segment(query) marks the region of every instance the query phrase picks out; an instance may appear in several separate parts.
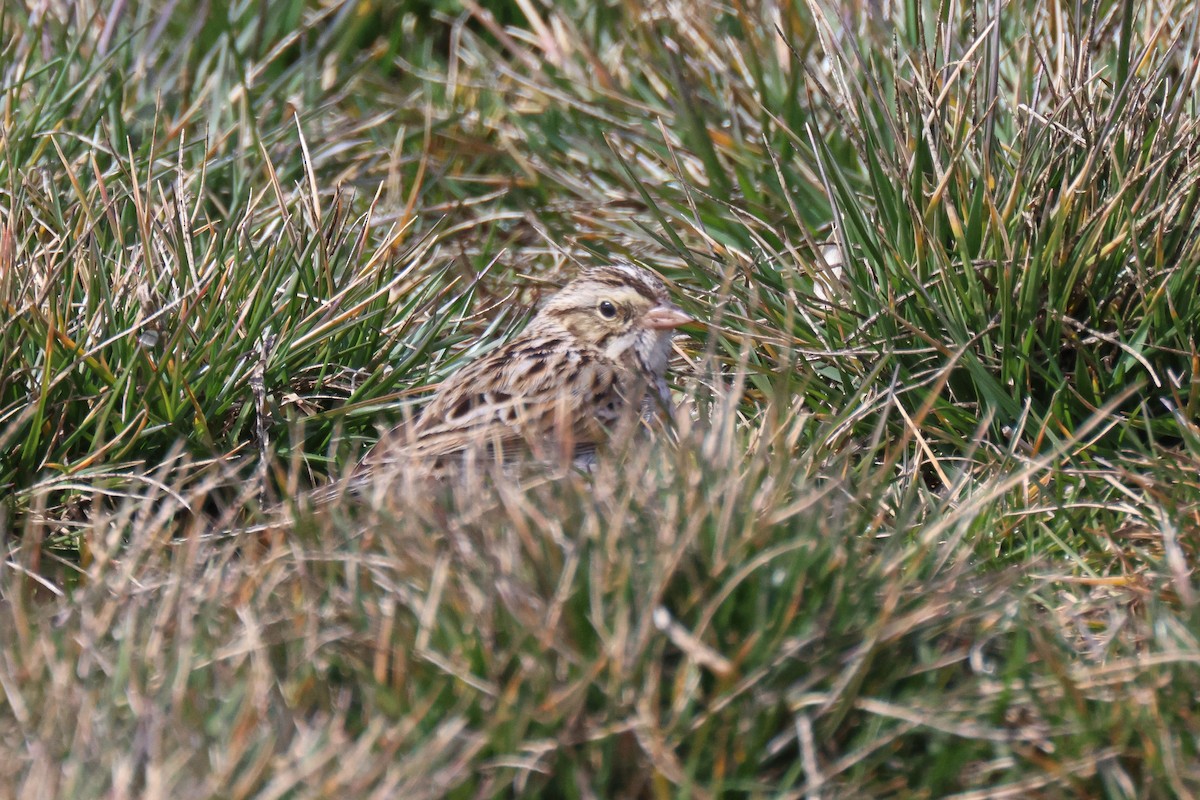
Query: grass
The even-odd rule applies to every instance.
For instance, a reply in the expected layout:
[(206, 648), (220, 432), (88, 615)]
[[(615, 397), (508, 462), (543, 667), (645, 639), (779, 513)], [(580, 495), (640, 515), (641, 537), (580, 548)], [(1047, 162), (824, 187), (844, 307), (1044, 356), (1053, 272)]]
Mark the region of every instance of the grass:
[[(72, 797), (1188, 797), (1200, 792), (1195, 562), (1200, 525), (1198, 137), (1196, 17), (1188, 4), (1166, 1), (1058, 5), (860, 4), (423, 3), (241, 2), (81, 3), (4, 5), (0, 19), (0, 547), (0, 795)], [(685, 328), (674, 373), (680, 409), (675, 440), (616, 454), (594, 474), (489, 485), (468, 496), (433, 498), (384, 493), (307, 512), (293, 498), (341, 473), (431, 385), (521, 326), (539, 299), (580, 264), (627, 257), (657, 268), (701, 324)]]

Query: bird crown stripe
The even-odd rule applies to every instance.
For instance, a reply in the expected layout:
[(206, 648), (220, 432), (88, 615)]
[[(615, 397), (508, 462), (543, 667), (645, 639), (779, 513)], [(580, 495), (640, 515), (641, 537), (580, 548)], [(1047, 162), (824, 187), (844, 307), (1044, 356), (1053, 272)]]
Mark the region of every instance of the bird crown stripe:
[(615, 265), (607, 267), (602, 267), (586, 270), (581, 277), (585, 280), (593, 281), (602, 285), (615, 288), (622, 287), (628, 287), (632, 288), (644, 297), (651, 300), (657, 300), (661, 294), (665, 292), (665, 288), (659, 279), (651, 273), (632, 265)]

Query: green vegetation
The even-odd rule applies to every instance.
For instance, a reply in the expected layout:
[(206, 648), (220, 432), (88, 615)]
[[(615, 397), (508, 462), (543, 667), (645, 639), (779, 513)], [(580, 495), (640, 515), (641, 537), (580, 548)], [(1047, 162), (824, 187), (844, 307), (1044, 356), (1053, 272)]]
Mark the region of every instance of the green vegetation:
[[(1200, 169), (1200, 34), (1194, 5), (1168, 0), (1074, 4), (497, 2), (371, 2), (84, 2), (0, 5), (0, 765), (0, 783), (16, 796), (226, 798), (1187, 797), (1200, 793), (1200, 624), (1192, 575), (1200, 533)], [(370, 497), (279, 517), (260, 510), (338, 475), (429, 386), (522, 324), (539, 296), (581, 264), (619, 257), (654, 266), (701, 321), (678, 340), (679, 439), (616, 455), (599, 470), (441, 500)]]

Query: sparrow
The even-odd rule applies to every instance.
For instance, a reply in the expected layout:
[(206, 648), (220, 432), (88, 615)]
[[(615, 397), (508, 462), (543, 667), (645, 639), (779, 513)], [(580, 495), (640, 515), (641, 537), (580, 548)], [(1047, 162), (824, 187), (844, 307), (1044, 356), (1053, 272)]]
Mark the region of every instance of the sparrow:
[(694, 319), (673, 303), (662, 280), (650, 271), (628, 262), (586, 269), (552, 296), (517, 337), (458, 370), (443, 382), (415, 419), (387, 433), (362, 461), (355, 474), (360, 477), (388, 469), (426, 469), (441, 474), (469, 462), (505, 463), (527, 453), (538, 459), (568, 459), (583, 468), (594, 462), (596, 451), (625, 425), (632, 429), (671, 407), (666, 377), (673, 333)]

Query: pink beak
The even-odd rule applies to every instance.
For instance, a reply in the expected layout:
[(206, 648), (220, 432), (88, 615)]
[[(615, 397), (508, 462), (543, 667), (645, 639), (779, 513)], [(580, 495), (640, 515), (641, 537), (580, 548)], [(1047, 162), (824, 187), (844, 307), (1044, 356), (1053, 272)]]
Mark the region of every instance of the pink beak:
[(643, 327), (652, 330), (666, 330), (675, 328), (693, 321), (691, 317), (678, 307), (669, 303), (664, 303), (656, 306), (646, 313), (643, 319)]

